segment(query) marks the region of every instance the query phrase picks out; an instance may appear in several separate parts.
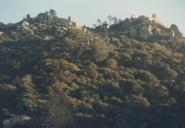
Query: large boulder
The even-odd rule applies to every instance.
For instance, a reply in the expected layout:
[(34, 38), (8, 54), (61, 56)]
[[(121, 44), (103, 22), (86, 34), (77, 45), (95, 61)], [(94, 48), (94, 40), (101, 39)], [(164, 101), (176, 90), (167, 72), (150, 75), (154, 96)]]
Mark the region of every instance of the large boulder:
[(142, 27), (141, 29), (140, 27), (139, 37), (141, 37), (143, 39), (148, 39), (150, 36), (149, 28), (147, 27)]
[(4, 120), (3, 123), (3, 128), (13, 128), (14, 126), (18, 124), (22, 124), (26, 123), (26, 122), (31, 120), (31, 117), (23, 115), (18, 115), (20, 116), (16, 116), (9, 119)]
[(178, 27), (174, 24), (173, 23), (170, 27), (171, 32), (173, 29), (175, 36), (176, 37), (183, 37), (183, 35), (180, 31)]

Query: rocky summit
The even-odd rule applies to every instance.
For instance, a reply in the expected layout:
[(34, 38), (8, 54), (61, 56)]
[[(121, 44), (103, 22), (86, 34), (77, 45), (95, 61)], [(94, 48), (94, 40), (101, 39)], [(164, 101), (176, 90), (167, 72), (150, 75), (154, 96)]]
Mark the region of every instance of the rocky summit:
[(36, 16), (38, 17), (30, 18), (32, 17), (28, 14), (23, 20), (18, 23), (12, 24), (8, 24), (6, 25), (2, 23), (0, 23), (0, 36), (1, 42), (10, 41), (16, 41), (34, 39), (41, 39), (48, 40), (62, 37), (63, 34), (69, 29), (75, 29), (84, 30), (85, 32), (85, 28), (81, 27), (80, 25), (73, 21), (72, 21), (71, 17), (66, 18), (68, 19), (62, 18), (60, 18), (56, 16), (56, 12), (53, 10), (49, 10), (51, 11), (46, 11), (45, 13), (41, 13)]
[(172, 42), (177, 38), (183, 37), (182, 33), (180, 31), (176, 25), (174, 24), (173, 24), (169, 27), (160, 22), (156, 14), (153, 14), (152, 17), (140, 16), (136, 18), (132, 16), (131, 18), (128, 18), (115, 25), (112, 25), (110, 29), (119, 33), (129, 36), (133, 38), (136, 38), (146, 40), (157, 40), (162, 39), (166, 41), (167, 42)]
[(162, 23), (155, 14), (151, 17), (142, 16), (123, 19), (124, 20), (109, 16), (108, 21), (102, 22), (99, 21), (93, 29), (79, 24), (70, 17), (66, 18), (60, 18), (54, 10), (50, 10), (33, 17), (28, 15), (22, 21), (12, 24), (8, 24), (0, 23), (0, 126), (4, 128), (184, 128), (185, 106), (185, 39), (179, 28), (175, 25), (167, 26)]

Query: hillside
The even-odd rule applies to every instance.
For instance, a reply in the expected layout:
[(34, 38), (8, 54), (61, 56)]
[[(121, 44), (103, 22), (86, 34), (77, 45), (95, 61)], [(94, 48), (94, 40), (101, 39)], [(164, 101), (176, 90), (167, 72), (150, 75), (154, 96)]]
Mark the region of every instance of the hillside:
[(20, 22), (13, 24), (6, 24), (0, 23), (0, 118), (0, 122), (10, 119), (15, 119), (21, 115), (26, 115), (32, 119), (28, 121), (19, 121), (12, 127), (21, 128), (58, 128), (62, 127), (71, 128), (165, 128), (184, 128), (185, 109), (185, 39), (177, 26), (172, 24), (169, 28), (161, 24), (154, 15), (152, 19), (144, 16), (117, 21), (110, 25), (101, 24), (92, 29), (84, 26), (80, 26), (69, 17), (69, 19), (59, 18), (54, 10), (50, 10), (35, 17), (29, 15)]

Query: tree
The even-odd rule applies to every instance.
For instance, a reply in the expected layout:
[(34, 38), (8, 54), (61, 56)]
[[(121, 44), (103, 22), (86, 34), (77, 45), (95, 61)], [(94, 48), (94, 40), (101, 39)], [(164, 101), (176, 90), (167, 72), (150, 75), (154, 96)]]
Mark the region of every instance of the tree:
[(102, 22), (100, 19), (97, 19), (98, 24), (93, 26), (95, 27), (95, 29), (100, 32), (101, 32), (102, 36), (104, 36), (106, 38), (108, 34), (108, 26), (109, 28), (107, 21)]
[(62, 92), (63, 91), (55, 91), (51, 89), (50, 88), (47, 108), (48, 110), (47, 109), (46, 122), (46, 127), (49, 128), (56, 128), (70, 127), (72, 126), (68, 126), (71, 125), (72, 118), (69, 108), (67, 104), (67, 102)]
[(51, 9), (49, 10), (51, 11), (49, 11), (51, 15), (56, 16), (57, 14), (55, 10)]
[(107, 18), (109, 22), (109, 26), (113, 24), (117, 24), (119, 21), (117, 18), (110, 15), (108, 15)]
[(31, 18), (30, 14), (27, 14), (26, 17), (27, 20), (30, 20)]

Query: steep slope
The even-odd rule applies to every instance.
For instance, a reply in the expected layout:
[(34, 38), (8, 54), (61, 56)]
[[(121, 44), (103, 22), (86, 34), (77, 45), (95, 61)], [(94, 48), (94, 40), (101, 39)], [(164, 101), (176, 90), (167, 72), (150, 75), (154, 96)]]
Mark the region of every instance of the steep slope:
[[(184, 38), (180, 32), (175, 32), (177, 27), (166, 28), (157, 22), (150, 21), (148, 25), (139, 26), (148, 18), (144, 17), (135, 18), (133, 22), (127, 25), (127, 20), (114, 24), (108, 28), (109, 34), (105, 37), (100, 36), (98, 32), (94, 33), (84, 27), (80, 27), (73, 21), (56, 17), (56, 11), (52, 10), (41, 14), (32, 19), (28, 14), (27, 18), (19, 23), (8, 25), (0, 24), (0, 28), (1, 34), (0, 38), (1, 42), (0, 47), (0, 103), (0, 121), (8, 119), (17, 115), (26, 115), (32, 118), (31, 124), (24, 124), (20, 127), (44, 127), (52, 124), (53, 128), (57, 125), (65, 127), (86, 128), (147, 128), (162, 128), (166, 127), (171, 128), (182, 128), (185, 126), (184, 122), (185, 92), (185, 53), (183, 48), (185, 44)], [(144, 30), (142, 28), (150, 25), (154, 28), (164, 32), (164, 36), (147, 33), (148, 29)], [(61, 104), (62, 111), (57, 107), (58, 103), (58, 98), (55, 94), (60, 93), (63, 98)], [(174, 34), (173, 41), (169, 39), (169, 33), (173, 28)], [(51, 116), (50, 112), (56, 114), (60, 112), (65, 116)], [(132, 27), (137, 28), (137, 34), (133, 36)], [(144, 32), (144, 36), (141, 35), (140, 31)], [(58, 122), (58, 120), (62, 120), (62, 124)]]

